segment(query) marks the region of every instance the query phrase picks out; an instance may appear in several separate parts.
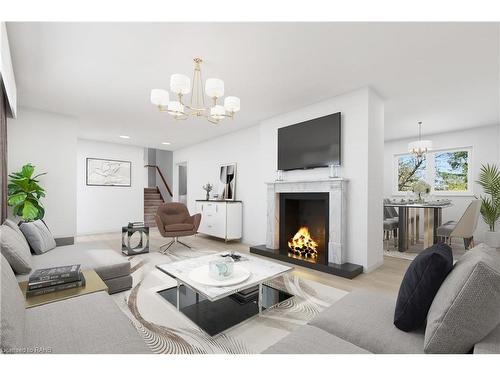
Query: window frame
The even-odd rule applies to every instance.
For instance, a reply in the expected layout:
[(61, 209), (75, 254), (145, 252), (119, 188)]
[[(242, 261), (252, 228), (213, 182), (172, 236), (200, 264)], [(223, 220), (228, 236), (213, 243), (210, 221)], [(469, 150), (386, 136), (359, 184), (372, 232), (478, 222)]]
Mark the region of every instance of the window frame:
[[(434, 149), (427, 154), (426, 168), (425, 173), (425, 180), (431, 187), (430, 194), (437, 196), (473, 196), (473, 186), (474, 182), (472, 178), (473, 174), (473, 150), (472, 146), (465, 146), (463, 147), (454, 147)], [(448, 191), (435, 190), (435, 180), (436, 176), (435, 163), (435, 154), (447, 152), (458, 152), (462, 151), (468, 151), (468, 163), (467, 186), (467, 191)], [(393, 183), (392, 185), (393, 195), (402, 196), (406, 195), (408, 192), (398, 190), (399, 168), (399, 158), (402, 156), (410, 156), (411, 154), (407, 152), (395, 154), (393, 156)]]

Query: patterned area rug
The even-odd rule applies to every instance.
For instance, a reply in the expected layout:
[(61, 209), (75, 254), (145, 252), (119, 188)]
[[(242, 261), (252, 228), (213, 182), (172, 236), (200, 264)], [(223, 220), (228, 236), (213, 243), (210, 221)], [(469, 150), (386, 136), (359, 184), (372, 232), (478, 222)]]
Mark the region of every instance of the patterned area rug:
[(116, 303), (131, 320), (136, 328), (153, 352), (169, 354), (191, 354), (214, 353), (241, 354), (260, 353), (298, 327), (307, 323), (323, 310), (344, 296), (347, 292), (312, 281), (299, 278), (292, 273), (274, 280), (269, 285), (277, 289), (289, 292), (295, 296), (264, 312), (261, 316), (256, 316), (213, 337), (205, 333), (175, 308), (156, 293), (158, 291), (177, 285), (174, 280), (157, 269), (155, 265), (173, 262), (179, 260), (211, 254), (216, 251), (210, 250), (192, 250), (176, 248), (171, 255), (163, 255), (157, 252), (139, 255), (130, 258), (134, 282), (132, 290), (112, 295)]

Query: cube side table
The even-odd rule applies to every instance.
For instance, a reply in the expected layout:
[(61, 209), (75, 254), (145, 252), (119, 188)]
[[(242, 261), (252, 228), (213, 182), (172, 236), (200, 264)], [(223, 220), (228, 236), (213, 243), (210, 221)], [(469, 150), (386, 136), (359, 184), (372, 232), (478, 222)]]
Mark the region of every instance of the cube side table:
[[(142, 227), (133, 227), (123, 226), (122, 229), (122, 253), (127, 256), (141, 254), (149, 252), (149, 227), (146, 226)], [(139, 243), (135, 246), (131, 246), (131, 238), (135, 233), (139, 233), (140, 237)]]

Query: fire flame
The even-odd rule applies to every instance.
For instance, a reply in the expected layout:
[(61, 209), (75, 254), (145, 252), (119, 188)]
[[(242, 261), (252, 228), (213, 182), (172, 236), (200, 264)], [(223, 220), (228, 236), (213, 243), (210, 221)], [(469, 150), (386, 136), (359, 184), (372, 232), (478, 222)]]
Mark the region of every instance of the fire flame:
[(301, 227), (293, 237), (290, 241), (288, 241), (289, 252), (297, 256), (306, 257), (317, 257), (318, 252), (317, 251), (318, 244), (311, 236), (307, 227)]

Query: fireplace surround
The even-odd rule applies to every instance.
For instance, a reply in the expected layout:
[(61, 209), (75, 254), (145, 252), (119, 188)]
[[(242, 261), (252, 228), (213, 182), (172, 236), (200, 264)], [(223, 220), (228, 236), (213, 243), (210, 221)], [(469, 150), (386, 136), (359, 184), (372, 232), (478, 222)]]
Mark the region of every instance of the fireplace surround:
[[(267, 220), (266, 245), (250, 246), (250, 252), (340, 276), (348, 278), (353, 278), (363, 272), (363, 266), (347, 262), (346, 246), (345, 242), (346, 236), (346, 201), (347, 181), (341, 177), (323, 180), (285, 181), (276, 181), (267, 183)], [(300, 194), (296, 197), (309, 194), (324, 194), (319, 196), (328, 197), (325, 211), (327, 209), (324, 242), (324, 259), (319, 257), (316, 261), (290, 256), (288, 244), (290, 232), (285, 233), (285, 239), (280, 232), (281, 224), (280, 210), (282, 209), (282, 199), (292, 196), (288, 194)], [(322, 239), (318, 238), (318, 246)], [(309, 210), (303, 206), (302, 210)], [(315, 234), (311, 233), (313, 240)], [(310, 199), (315, 195), (309, 195)], [(284, 206), (285, 212), (288, 207)], [(319, 210), (317, 206), (314, 210)]]

